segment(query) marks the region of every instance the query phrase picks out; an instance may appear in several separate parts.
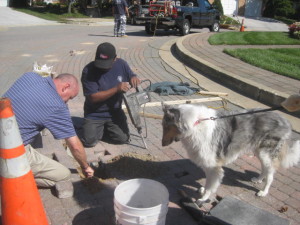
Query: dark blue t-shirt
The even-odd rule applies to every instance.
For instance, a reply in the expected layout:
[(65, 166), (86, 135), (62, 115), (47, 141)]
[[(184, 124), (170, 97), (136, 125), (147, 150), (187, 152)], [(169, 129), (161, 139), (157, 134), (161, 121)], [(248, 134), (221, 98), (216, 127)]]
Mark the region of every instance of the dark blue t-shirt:
[[(126, 61), (122, 60), (124, 59), (117, 58), (112, 67), (108, 72), (103, 72), (99, 69), (94, 66), (94, 62), (89, 63), (83, 70), (81, 80), (82, 83), (84, 96), (88, 96), (95, 93), (108, 90), (116, 86), (121, 82), (129, 82), (132, 77), (136, 76), (132, 71)], [(91, 103), (86, 97), (84, 105), (84, 117), (90, 119), (107, 119), (112, 118), (112, 116), (120, 111), (123, 99), (122, 93), (118, 93), (103, 102), (95, 103)]]
[(113, 4), (112, 2), (114, 9), (114, 14), (124, 15), (126, 14), (125, 7), (127, 7), (127, 2), (124, 0), (113, 0)]

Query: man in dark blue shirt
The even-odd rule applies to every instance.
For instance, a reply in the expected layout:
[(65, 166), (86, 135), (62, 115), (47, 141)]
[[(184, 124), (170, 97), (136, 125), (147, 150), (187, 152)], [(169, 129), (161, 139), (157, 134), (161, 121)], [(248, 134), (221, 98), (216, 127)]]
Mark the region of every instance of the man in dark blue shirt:
[(115, 47), (111, 44), (106, 42), (99, 45), (96, 52), (95, 60), (86, 65), (83, 70), (81, 81), (83, 86), (83, 90), (85, 98), (84, 109), (84, 119), (82, 141), (85, 147), (93, 147), (103, 138), (111, 143), (122, 144), (128, 142), (129, 138), (129, 132), (126, 115), (122, 109), (121, 106), (123, 99), (123, 93), (128, 91), (131, 87), (135, 87), (141, 82), (132, 71), (126, 61), (117, 57)]

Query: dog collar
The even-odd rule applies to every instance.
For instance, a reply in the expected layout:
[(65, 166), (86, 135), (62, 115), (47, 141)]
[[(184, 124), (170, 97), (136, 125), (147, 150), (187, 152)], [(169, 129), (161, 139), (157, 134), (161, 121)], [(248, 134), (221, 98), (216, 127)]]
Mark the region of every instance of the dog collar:
[(199, 125), (197, 124), (201, 124), (199, 123), (206, 120), (211, 120), (214, 118), (212, 117), (209, 118), (199, 119), (195, 121), (194, 126)]

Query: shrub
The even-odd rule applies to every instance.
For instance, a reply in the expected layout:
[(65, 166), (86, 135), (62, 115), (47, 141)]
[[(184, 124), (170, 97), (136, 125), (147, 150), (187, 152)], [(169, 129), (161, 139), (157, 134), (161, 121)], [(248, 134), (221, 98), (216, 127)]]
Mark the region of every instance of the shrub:
[(294, 10), (292, 2), (289, 0), (277, 0), (276, 3), (275, 15), (277, 16), (281, 16), (289, 18), (289, 17), (293, 16), (293, 15), (295, 12), (295, 10)]
[(273, 17), (277, 20), (281, 21), (286, 24), (289, 25), (293, 24), (293, 23), (297, 22), (297, 20), (284, 17), (277, 16)]
[(240, 22), (237, 20), (227, 16), (223, 15), (224, 16), (221, 16), (220, 20), (220, 24), (224, 24), (235, 25), (240, 25)]
[(221, 15), (225, 14), (223, 13), (223, 9), (222, 4), (220, 0), (214, 0), (213, 4), (212, 5), (220, 12), (220, 16)]
[(296, 22), (292, 24), (289, 26), (289, 32), (290, 36), (300, 39), (300, 22)]
[(274, 16), (278, 16), (285, 17), (289, 18), (294, 15), (295, 11), (293, 4), (291, 0), (267, 0), (266, 3), (265, 9), (263, 13), (263, 16), (274, 18)]
[(9, 2), (9, 6), (11, 7), (20, 8), (27, 7), (28, 5), (27, 0), (10, 0)]

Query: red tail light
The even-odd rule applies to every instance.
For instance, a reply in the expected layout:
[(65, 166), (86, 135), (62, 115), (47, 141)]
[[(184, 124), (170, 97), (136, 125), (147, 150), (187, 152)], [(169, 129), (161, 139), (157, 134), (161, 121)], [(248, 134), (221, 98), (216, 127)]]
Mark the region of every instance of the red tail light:
[(172, 12), (172, 16), (170, 17), (174, 18), (177, 18), (178, 14), (177, 12), (177, 8), (175, 7), (173, 7)]

